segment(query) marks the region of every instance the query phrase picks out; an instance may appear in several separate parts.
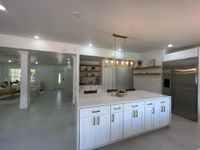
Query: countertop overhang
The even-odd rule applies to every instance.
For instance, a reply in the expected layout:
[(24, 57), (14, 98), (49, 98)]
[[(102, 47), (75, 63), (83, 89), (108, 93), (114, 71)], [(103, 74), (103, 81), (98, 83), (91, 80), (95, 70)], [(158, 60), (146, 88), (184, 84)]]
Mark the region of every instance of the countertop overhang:
[(79, 96), (79, 102), (77, 103), (77, 107), (78, 109), (83, 108), (91, 107), (95, 106), (99, 106), (111, 104), (117, 104), (130, 102), (134, 102), (145, 101), (145, 100), (167, 97), (169, 98), (171, 96), (168, 96), (151, 92), (139, 90), (137, 91), (128, 92), (126, 96), (123, 97), (111, 96), (111, 94), (109, 93), (96, 94), (82, 95)]

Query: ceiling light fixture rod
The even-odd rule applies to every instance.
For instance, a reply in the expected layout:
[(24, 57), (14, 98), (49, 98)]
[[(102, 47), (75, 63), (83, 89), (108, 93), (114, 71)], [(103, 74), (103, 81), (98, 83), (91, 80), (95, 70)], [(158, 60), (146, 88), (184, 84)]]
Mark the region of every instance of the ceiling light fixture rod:
[(113, 35), (114, 37), (123, 38), (125, 39), (129, 37), (127, 36), (125, 36), (113, 33)]

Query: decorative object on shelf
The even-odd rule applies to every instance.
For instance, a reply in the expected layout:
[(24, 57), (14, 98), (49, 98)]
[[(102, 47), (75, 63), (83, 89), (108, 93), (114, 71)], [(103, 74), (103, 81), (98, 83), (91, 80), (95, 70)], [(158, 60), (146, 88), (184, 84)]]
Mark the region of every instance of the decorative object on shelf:
[(100, 83), (101, 81), (101, 71), (100, 67), (102, 66), (98, 65), (95, 65), (85, 64), (81, 64), (80, 67), (80, 85), (98, 85), (102, 83)]
[(142, 61), (140, 60), (138, 62), (137, 61), (138, 67), (142, 67)]
[(134, 75), (161, 75), (161, 68), (163, 67), (159, 66), (150, 66), (146, 67), (142, 67), (134, 68)]
[(122, 91), (118, 91), (117, 94), (118, 97), (122, 97), (128, 94), (126, 93), (128, 92)]
[[(119, 67), (128, 68), (133, 68), (135, 63), (135, 61), (133, 60), (127, 59), (126, 56), (126, 39), (129, 37), (116, 34), (113, 34), (114, 39), (115, 43), (114, 41), (115, 49), (115, 56), (111, 58), (107, 58), (103, 60), (104, 67), (121, 68)], [(121, 59), (117, 58), (117, 51), (120, 50), (120, 52), (123, 47), (123, 58)], [(116, 46), (118, 45), (117, 40), (121, 40), (122, 43), (123, 41), (123, 45), (120, 47)]]
[(148, 63), (148, 66), (156, 66), (156, 60), (154, 59), (150, 59)]

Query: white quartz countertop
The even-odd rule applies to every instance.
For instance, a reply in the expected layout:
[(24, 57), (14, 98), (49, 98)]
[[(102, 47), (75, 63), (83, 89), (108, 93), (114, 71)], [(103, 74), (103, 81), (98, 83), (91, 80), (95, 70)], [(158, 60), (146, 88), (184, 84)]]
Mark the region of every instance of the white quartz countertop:
[(150, 92), (146, 91), (142, 91), (138, 90), (139, 91), (128, 92), (126, 96), (123, 97), (111, 96), (111, 94), (109, 93), (96, 94), (82, 95), (79, 97), (79, 102), (77, 103), (77, 107), (80, 108), (84, 108), (88, 107), (99, 106), (111, 104), (117, 104), (129, 102), (143, 101), (151, 99), (165, 97), (170, 97), (165, 95)]

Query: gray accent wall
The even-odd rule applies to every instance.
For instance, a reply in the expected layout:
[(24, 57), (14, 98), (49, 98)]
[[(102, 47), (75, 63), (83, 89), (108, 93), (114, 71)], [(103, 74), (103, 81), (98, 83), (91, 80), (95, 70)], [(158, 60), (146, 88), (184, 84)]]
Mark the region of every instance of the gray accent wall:
[(132, 88), (133, 86), (133, 74), (132, 69), (126, 68), (108, 68), (104, 67), (103, 70), (103, 87), (105, 92), (108, 90), (106, 89), (111, 89), (116, 88), (120, 90), (126, 90), (126, 88)]

